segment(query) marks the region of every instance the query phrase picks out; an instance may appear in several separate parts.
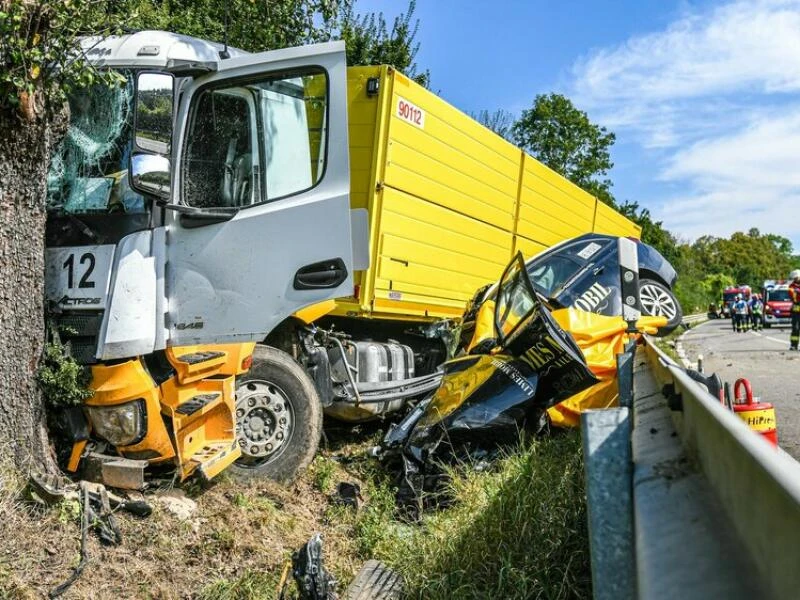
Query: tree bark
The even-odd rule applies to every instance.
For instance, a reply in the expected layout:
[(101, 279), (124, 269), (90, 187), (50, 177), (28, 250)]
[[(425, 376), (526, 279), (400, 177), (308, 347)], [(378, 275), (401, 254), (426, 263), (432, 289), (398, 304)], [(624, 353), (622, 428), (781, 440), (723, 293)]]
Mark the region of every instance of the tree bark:
[(66, 116), (62, 113), (47, 119), (38, 114), (22, 111), (18, 113), (0, 109), (0, 430), (3, 440), (8, 440), (11, 448), (0, 447), (0, 459), (10, 451), (17, 466), (21, 471), (40, 470), (52, 472), (56, 470), (48, 439), (43, 399), (34, 379), (45, 340), (44, 317), (44, 243), (46, 179), (51, 152), (64, 130)]

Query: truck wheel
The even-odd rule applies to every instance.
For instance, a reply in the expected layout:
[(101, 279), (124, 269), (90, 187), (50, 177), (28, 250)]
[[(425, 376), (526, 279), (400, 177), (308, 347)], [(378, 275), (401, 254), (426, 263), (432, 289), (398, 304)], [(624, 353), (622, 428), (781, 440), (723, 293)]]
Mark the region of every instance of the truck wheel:
[(314, 457), (321, 437), (323, 413), (320, 401), (312, 381), (301, 367), (286, 353), (269, 346), (256, 345), (252, 365), (249, 372), (236, 378), (236, 431), (242, 455), (231, 467), (234, 472), (245, 477), (264, 477), (285, 483), (291, 481), (305, 469)]
[(664, 285), (657, 281), (648, 279), (641, 279), (639, 285), (640, 298), (644, 315), (652, 316), (663, 316), (667, 318), (668, 322), (666, 326), (659, 329), (657, 335), (660, 337), (668, 334), (681, 324), (683, 316), (681, 306), (670, 289)]

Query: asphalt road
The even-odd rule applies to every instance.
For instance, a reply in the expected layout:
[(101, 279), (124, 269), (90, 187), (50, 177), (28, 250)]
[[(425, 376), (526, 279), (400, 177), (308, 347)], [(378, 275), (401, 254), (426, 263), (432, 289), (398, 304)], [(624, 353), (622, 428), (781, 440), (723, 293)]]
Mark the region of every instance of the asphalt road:
[(775, 405), (779, 445), (796, 460), (800, 460), (800, 352), (789, 352), (789, 327), (774, 327), (756, 332), (734, 333), (729, 319), (708, 321), (692, 329), (683, 336), (681, 341), (690, 361), (695, 362), (699, 353), (704, 357), (704, 369), (706, 373), (717, 372), (724, 381), (732, 383), (741, 376), (749, 379), (755, 395), (763, 402), (771, 402)]

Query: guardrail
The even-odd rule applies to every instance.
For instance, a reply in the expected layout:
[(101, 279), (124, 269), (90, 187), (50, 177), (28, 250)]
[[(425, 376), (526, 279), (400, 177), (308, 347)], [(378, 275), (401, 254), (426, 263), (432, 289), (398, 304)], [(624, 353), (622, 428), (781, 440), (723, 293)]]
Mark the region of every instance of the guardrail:
[(687, 315), (682, 318), (682, 323), (687, 324), (692, 324), (697, 322), (704, 321), (708, 319), (708, 315), (705, 313), (696, 313), (698, 314)]
[[(762, 439), (647, 339), (634, 358), (632, 419), (623, 407), (609, 411), (587, 411), (582, 420), (586, 461), (594, 598), (727, 598), (797, 598), (800, 587), (800, 464)], [(619, 434), (626, 435), (631, 444), (619, 444)], [(598, 488), (597, 481), (605, 482), (605, 489)], [(630, 466), (621, 469), (620, 461)], [(616, 527), (608, 527), (616, 519)]]

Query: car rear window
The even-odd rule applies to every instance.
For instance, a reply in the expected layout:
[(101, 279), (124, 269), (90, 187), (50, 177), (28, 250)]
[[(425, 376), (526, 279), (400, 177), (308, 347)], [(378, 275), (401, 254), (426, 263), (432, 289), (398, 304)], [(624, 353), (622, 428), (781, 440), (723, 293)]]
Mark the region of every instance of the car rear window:
[(546, 253), (535, 258), (528, 264), (527, 271), (537, 292), (546, 297), (552, 297), (571, 278), (588, 263), (595, 261), (602, 250), (608, 245), (609, 241), (601, 238), (584, 240), (569, 244), (555, 250), (551, 254)]

